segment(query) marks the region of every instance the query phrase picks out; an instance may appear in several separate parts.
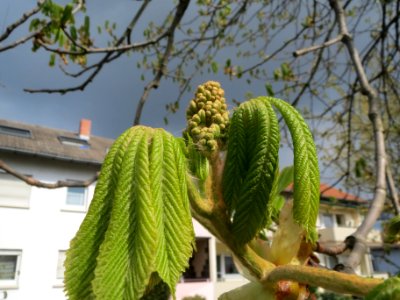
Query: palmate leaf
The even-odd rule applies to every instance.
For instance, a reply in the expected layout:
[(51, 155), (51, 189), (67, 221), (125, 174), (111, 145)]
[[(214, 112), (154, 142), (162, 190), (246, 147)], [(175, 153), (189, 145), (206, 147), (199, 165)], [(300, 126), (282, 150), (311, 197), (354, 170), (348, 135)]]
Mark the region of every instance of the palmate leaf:
[(231, 121), (228, 134), (229, 138), (227, 155), (222, 180), (224, 200), (230, 212), (232, 212), (236, 206), (238, 201), (240, 188), (243, 182), (248, 166), (248, 156), (246, 153), (246, 130), (245, 124), (248, 118), (245, 118), (243, 107), (236, 110), (233, 115)]
[[(270, 220), (271, 213), (270, 200), (276, 188), (276, 182), (278, 163), (279, 139), (279, 131), (277, 119), (273, 110), (270, 104), (255, 99), (241, 105), (236, 112), (231, 124), (233, 128), (238, 127), (248, 134), (244, 136), (237, 134), (230, 137), (228, 148), (228, 154), (224, 174), (224, 184), (225, 197), (233, 196), (233, 200), (230, 201), (232, 211), (234, 211), (233, 216), (232, 229), (236, 236), (239, 242), (244, 243), (249, 242)], [(240, 154), (235, 156), (229, 153), (231, 151)], [(238, 144), (242, 147), (239, 151), (235, 148)], [(244, 141), (238, 141), (234, 139), (244, 139)], [(240, 161), (230, 160), (232, 159), (239, 159)], [(239, 127), (235, 122), (240, 123)]]
[(66, 291), (69, 299), (90, 299), (94, 297), (91, 284), (94, 277), (94, 271), (96, 267), (96, 259), (100, 245), (103, 241), (109, 222), (115, 191), (117, 184), (116, 179), (122, 164), (122, 158), (128, 145), (135, 133), (133, 130), (128, 130), (121, 135), (115, 142), (109, 151), (104, 161), (96, 188), (94, 196), (87, 214), (74, 239), (71, 241), (70, 248), (67, 252), (66, 259), (64, 264), (66, 269), (64, 282)]
[(148, 154), (148, 134), (144, 132), (131, 142), (127, 149), (118, 181), (111, 217), (110, 224), (98, 255), (93, 288), (96, 297), (100, 299), (139, 299), (144, 293), (154, 267), (154, 252), (157, 236), (154, 211), (154, 205), (151, 200)]
[[(100, 187), (108, 191), (111, 186), (112, 191), (107, 199), (107, 206), (101, 216), (97, 215), (99, 209), (90, 208), (84, 223), (86, 227), (85, 232), (80, 229), (67, 254), (66, 275), (66, 290), (71, 299), (139, 299), (153, 287), (148, 284), (156, 284), (161, 279), (173, 290), (192, 253), (192, 245), (194, 238), (185, 180), (186, 162), (180, 146), (174, 137), (161, 129), (153, 129), (140, 126), (129, 129), (124, 135), (130, 138), (121, 143), (119, 138), (108, 154), (113, 158), (107, 169), (113, 174), (108, 177), (109, 181), (97, 187), (92, 203), (99, 203)], [(87, 229), (97, 229), (93, 226), (103, 227), (100, 235), (96, 239), (96, 243), (89, 244), (85, 241), (94, 234)], [(82, 245), (91, 247), (90, 260), (84, 258), (78, 250), (84, 250)], [(79, 284), (80, 280), (84, 281), (84, 285), (77, 289), (72, 284)], [(119, 165), (118, 170), (113, 169), (113, 165)], [(77, 274), (80, 278), (71, 278)]]
[[(176, 140), (172, 139), (170, 135), (160, 130), (154, 136), (151, 152), (151, 169), (153, 199), (157, 203), (156, 208), (156, 214), (158, 234), (158, 240), (155, 264), (156, 270), (161, 279), (168, 284), (173, 295), (175, 287), (182, 273), (188, 265), (188, 260), (191, 256), (193, 247), (190, 241), (194, 241), (194, 232), (192, 226), (181, 226), (184, 224), (191, 224), (191, 215), (189, 209), (186, 182), (185, 178), (186, 174), (185, 162), (182, 155), (179, 155), (176, 150), (179, 146)], [(176, 191), (174, 194), (170, 191)]]
[(259, 97), (262, 99), (273, 104), (281, 113), (288, 127), (292, 137), (294, 148), (294, 203), (293, 214), (295, 221), (305, 229), (306, 233), (306, 239), (314, 243), (317, 239), (317, 235), (315, 227), (319, 208), (319, 175), (318, 160), (315, 146), (312, 135), (309, 128), (300, 114), (295, 108), (282, 100), (270, 97)]

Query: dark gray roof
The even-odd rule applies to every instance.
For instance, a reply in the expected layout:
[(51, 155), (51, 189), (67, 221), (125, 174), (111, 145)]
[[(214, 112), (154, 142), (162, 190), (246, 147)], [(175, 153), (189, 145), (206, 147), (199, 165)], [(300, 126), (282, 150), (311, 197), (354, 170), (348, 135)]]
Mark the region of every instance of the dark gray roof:
[[(60, 160), (64, 160), (83, 163), (96, 164), (101, 164), (113, 140), (95, 136), (91, 136), (87, 143), (83, 140), (79, 139), (79, 134), (63, 130), (47, 128), (35, 125), (30, 125), (12, 121), (0, 119), (0, 151), (4, 151), (22, 154), (32, 155)], [(20, 129), (22, 134), (18, 135), (18, 129), (16, 135), (11, 134), (15, 128)], [(77, 145), (68, 144), (70, 140), (78, 142)], [(67, 141), (67, 145), (61, 142), (62, 140)], [(26, 132), (30, 132), (30, 137)]]

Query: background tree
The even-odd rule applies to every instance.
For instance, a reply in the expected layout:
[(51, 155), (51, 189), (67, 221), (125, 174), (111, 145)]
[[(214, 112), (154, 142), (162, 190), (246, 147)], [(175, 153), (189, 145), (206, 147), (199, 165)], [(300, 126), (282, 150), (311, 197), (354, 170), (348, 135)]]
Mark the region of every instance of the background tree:
[[(351, 271), (358, 263), (366, 245), (362, 242), (381, 212), (386, 198), (386, 185), (397, 174), (387, 167), (387, 153), (396, 153), (396, 143), (390, 141), (392, 134), (385, 130), (385, 121), (391, 130), (400, 122), (391, 111), (398, 111), (399, 99), (399, 29), (400, 1), (277, 1), (246, 0), (228, 1), (196, 1), (184, 0), (168, 3), (164, 16), (152, 21), (149, 15), (157, 9), (156, 1), (144, 1), (132, 3), (132, 20), (126, 24), (116, 24), (117, 20), (111, 20), (93, 30), (94, 19), (83, 0), (74, 0), (64, 6), (48, 0), (40, 0), (35, 7), (10, 24), (0, 36), (0, 51), (6, 51), (28, 42), (32, 42), (34, 51), (46, 51), (50, 53), (49, 65), (59, 64), (66, 76), (83, 79), (79, 85), (69, 87), (37, 89), (27, 88), (29, 93), (65, 93), (84, 90), (106, 66), (126, 54), (138, 59), (137, 67), (142, 70), (144, 83), (143, 92), (137, 103), (133, 124), (139, 124), (143, 108), (152, 90), (157, 88), (162, 80), (170, 81), (177, 86), (177, 98), (166, 107), (168, 112), (174, 113), (178, 111), (185, 92), (191, 89), (191, 80), (205, 72), (223, 75), (233, 81), (245, 82), (249, 84), (262, 82), (268, 95), (289, 99), (291, 104), (309, 112), (311, 127), (327, 129), (319, 132), (323, 138), (331, 130), (323, 121), (323, 117), (334, 124), (344, 124), (345, 131), (335, 145), (318, 142), (320, 148), (336, 148), (334, 161), (345, 155), (345, 163), (340, 162), (336, 183), (348, 178), (348, 184), (357, 183), (357, 173), (351, 170), (363, 167), (362, 159), (353, 160), (354, 151), (364, 146), (354, 138), (356, 130), (353, 118), (361, 123), (365, 121), (367, 114), (370, 121), (368, 127), (374, 140), (373, 152), (375, 159), (371, 180), (364, 183), (372, 193), (371, 208), (363, 223), (352, 238), (347, 239), (341, 250), (352, 248), (352, 253), (344, 269)], [(13, 35), (13, 31), (29, 22), (29, 33), (18, 36)], [(392, 197), (396, 200), (396, 188), (390, 184)], [(332, 167), (332, 159), (323, 162), (328, 168)], [(390, 166), (395, 166), (396, 162), (392, 157)]]

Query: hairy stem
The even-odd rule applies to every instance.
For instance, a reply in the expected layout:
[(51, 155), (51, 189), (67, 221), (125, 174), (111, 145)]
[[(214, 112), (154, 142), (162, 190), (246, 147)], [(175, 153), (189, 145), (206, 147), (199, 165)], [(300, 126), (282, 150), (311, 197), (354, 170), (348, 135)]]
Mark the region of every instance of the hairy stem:
[(374, 287), (383, 282), (381, 279), (365, 278), (355, 275), (342, 273), (330, 270), (305, 266), (284, 265), (282, 266), (278, 266), (269, 272), (265, 278), (261, 281), (264, 283), (276, 282), (282, 280), (289, 280), (313, 286), (319, 286), (334, 292), (362, 296), (368, 294)]

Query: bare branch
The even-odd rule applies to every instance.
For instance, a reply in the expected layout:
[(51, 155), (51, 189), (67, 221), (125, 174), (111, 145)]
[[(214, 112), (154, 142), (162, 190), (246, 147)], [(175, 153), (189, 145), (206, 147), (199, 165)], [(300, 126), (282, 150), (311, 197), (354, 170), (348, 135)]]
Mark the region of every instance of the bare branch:
[(343, 36), (342, 41), (346, 47), (350, 56), (351, 61), (356, 71), (358, 79), (360, 82), (362, 93), (368, 97), (369, 109), (369, 117), (373, 126), (374, 134), (376, 161), (376, 176), (374, 192), (374, 199), (372, 200), (370, 208), (363, 222), (354, 234), (356, 238), (356, 242), (355, 246), (346, 262), (346, 267), (354, 268), (360, 263), (361, 259), (365, 252), (366, 248), (365, 240), (368, 233), (372, 228), (382, 211), (386, 195), (385, 169), (386, 167), (386, 154), (382, 120), (379, 111), (379, 101), (377, 92), (370, 84), (367, 77), (358, 52), (348, 31), (344, 10), (339, 0), (330, 0), (329, 3), (335, 13), (337, 22), (339, 26), (339, 34)]
[(98, 171), (92, 178), (84, 181), (66, 181), (60, 180), (54, 183), (47, 183), (25, 175), (17, 171), (5, 163), (4, 161), (0, 160), (0, 169), (4, 170), (7, 173), (23, 181), (29, 185), (41, 188), (54, 189), (64, 187), (87, 187), (94, 183), (98, 179), (99, 173)]
[(7, 27), (5, 31), (1, 36), (0, 34), (0, 42), (4, 40), (17, 28), (21, 25), (25, 23), (29, 18), (39, 12), (44, 1), (45, 0), (40, 0), (39, 2), (38, 0), (37, 6), (30, 11), (27, 12), (22, 15), (21, 18), (16, 21)]
[(178, 5), (176, 11), (174, 18), (169, 28), (166, 33), (167, 37), (167, 44), (165, 50), (161, 59), (158, 66), (158, 70), (154, 77), (152, 81), (148, 83), (145, 87), (142, 95), (137, 105), (135, 118), (133, 125), (139, 125), (143, 108), (148, 98), (150, 91), (154, 89), (158, 88), (161, 79), (166, 72), (167, 64), (173, 48), (175, 31), (181, 20), (189, 4), (190, 0), (180, 0)]
[(309, 53), (317, 50), (331, 46), (337, 43), (342, 41), (343, 37), (342, 35), (338, 35), (338, 36), (319, 45), (315, 45), (307, 48), (299, 49), (301, 50), (296, 50), (293, 54), (294, 57), (298, 57)]
[(26, 36), (19, 39), (7, 45), (0, 47), (0, 52), (4, 52), (5, 51), (16, 47), (26, 42), (35, 37), (38, 33), (38, 31), (31, 33)]
[(158, 43), (160, 41), (167, 36), (167, 32), (155, 38), (141, 43), (137, 43), (119, 46), (112, 47), (98, 48), (89, 48), (77, 43), (75, 43), (76, 46), (82, 49), (82, 51), (73, 51), (63, 50), (59, 48), (55, 49), (48, 46), (47, 44), (40, 40), (37, 41), (43, 48), (50, 52), (59, 54), (72, 55), (77, 55), (94, 54), (105, 53), (124, 52), (132, 50), (139, 50)]
[(322, 243), (318, 242), (317, 242), (314, 249), (313, 250), (318, 253), (325, 254), (331, 256), (335, 256), (341, 254), (347, 250), (348, 248), (346, 244), (344, 243), (334, 246), (327, 246)]

